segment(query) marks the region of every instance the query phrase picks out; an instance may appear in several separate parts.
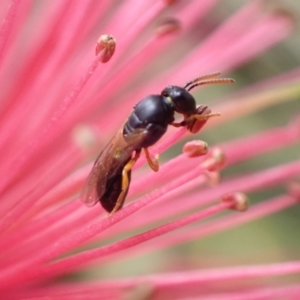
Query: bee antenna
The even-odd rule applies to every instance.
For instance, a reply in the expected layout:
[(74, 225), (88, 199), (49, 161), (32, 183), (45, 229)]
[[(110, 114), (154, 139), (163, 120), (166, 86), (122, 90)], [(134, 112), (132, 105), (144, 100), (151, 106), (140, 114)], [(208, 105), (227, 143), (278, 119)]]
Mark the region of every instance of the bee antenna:
[[(235, 82), (235, 80), (230, 78), (220, 78), (218, 79), (212, 79), (197, 81), (193, 83), (191, 83), (187, 89), (187, 91), (189, 91), (196, 87), (200, 85), (215, 84), (230, 84)], [(186, 90), (186, 87), (185, 88)]]
[(186, 83), (184, 87), (182, 88), (186, 89), (189, 86), (197, 82), (205, 80), (214, 78), (219, 76), (222, 74), (219, 72), (215, 72), (213, 73), (212, 73), (202, 76), (196, 78)]

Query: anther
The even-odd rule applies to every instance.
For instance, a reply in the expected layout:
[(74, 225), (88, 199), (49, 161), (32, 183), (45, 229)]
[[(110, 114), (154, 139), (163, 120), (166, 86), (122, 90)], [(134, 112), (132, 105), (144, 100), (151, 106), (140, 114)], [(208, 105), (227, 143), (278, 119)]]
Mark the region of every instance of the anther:
[(156, 29), (156, 32), (158, 36), (162, 36), (164, 35), (171, 34), (178, 31), (180, 28), (180, 22), (176, 19), (168, 19), (166, 20), (165, 20), (158, 25)]
[(116, 40), (110, 35), (106, 34), (102, 35), (101, 35), (97, 42), (96, 51), (96, 55), (99, 55), (99, 60), (103, 63), (105, 63), (109, 61), (113, 55), (115, 51), (116, 44)]
[(233, 193), (227, 194), (222, 197), (222, 201), (226, 203), (232, 203), (232, 206), (230, 206), (230, 209), (238, 211), (243, 212), (247, 210), (249, 206), (249, 201), (247, 196), (243, 193), (239, 192), (237, 192)]
[(202, 164), (202, 167), (206, 168), (209, 171), (216, 171), (220, 169), (224, 164), (226, 159), (225, 154), (220, 148), (214, 148), (208, 155), (208, 156)]
[(190, 158), (202, 156), (207, 154), (209, 149), (207, 143), (203, 141), (199, 140), (195, 140), (193, 141), (187, 142), (183, 147), (182, 151)]

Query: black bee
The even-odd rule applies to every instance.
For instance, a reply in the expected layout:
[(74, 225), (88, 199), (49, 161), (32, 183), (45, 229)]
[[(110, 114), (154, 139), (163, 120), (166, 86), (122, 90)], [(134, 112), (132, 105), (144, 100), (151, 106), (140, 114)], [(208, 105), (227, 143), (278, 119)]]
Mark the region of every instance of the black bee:
[[(105, 210), (112, 214), (122, 208), (126, 196), (129, 188), (131, 177), (131, 170), (143, 150), (149, 165), (153, 171), (157, 172), (159, 168), (159, 164), (157, 158), (150, 158), (148, 147), (152, 146), (164, 135), (169, 125), (180, 127), (185, 126), (191, 133), (196, 133), (196, 128), (205, 123), (207, 119), (218, 114), (212, 114), (207, 107), (202, 105), (197, 108), (195, 98), (188, 92), (195, 87), (207, 84), (233, 83), (234, 79), (226, 78), (212, 79), (220, 75), (220, 73), (214, 73), (197, 78), (187, 83), (184, 87), (174, 86), (168, 86), (162, 90), (161, 95), (149, 95), (136, 104), (128, 118), (117, 133), (99, 155), (92, 169), (85, 186), (82, 199), (87, 206), (93, 206), (99, 201)], [(179, 122), (175, 122), (174, 116), (175, 112), (183, 115), (183, 121)]]

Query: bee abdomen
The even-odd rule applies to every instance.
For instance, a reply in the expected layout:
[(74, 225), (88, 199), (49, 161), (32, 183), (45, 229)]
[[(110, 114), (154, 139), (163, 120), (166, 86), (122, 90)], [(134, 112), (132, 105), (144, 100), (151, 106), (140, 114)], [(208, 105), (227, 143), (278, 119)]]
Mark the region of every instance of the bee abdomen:
[[(99, 193), (97, 189), (99, 200), (99, 201), (104, 209), (108, 212), (111, 212), (114, 208), (118, 199), (119, 196), (122, 190), (122, 178), (123, 178), (122, 174), (124, 166), (123, 166), (119, 168), (119, 170), (115, 174), (107, 179), (105, 191), (103, 195), (99, 195)], [(128, 175), (128, 180), (130, 184), (131, 176), (131, 170), (129, 170)], [(128, 188), (124, 197), (125, 200), (128, 192)], [(124, 201), (123, 202), (118, 209), (122, 208)]]

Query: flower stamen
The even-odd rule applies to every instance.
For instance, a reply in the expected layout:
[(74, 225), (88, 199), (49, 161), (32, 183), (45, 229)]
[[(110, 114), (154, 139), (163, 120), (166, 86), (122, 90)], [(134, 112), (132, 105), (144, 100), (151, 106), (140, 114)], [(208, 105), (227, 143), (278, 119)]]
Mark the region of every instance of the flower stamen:
[(226, 203), (232, 202), (232, 206), (229, 208), (235, 210), (242, 212), (246, 211), (248, 209), (249, 203), (247, 196), (244, 193), (237, 192), (233, 193), (227, 194), (222, 197), (222, 201)]
[(205, 168), (210, 171), (215, 171), (220, 169), (225, 163), (225, 161), (226, 157), (224, 152), (219, 148), (214, 148), (208, 155), (208, 156), (202, 164), (201, 164), (203, 168)]
[(195, 140), (193, 141), (187, 142), (183, 147), (182, 151), (188, 156), (186, 157), (192, 158), (202, 156), (207, 154), (209, 149), (208, 150), (208, 145), (206, 142), (199, 140)]
[(105, 63), (109, 61), (113, 55), (115, 51), (116, 45), (116, 41), (114, 37), (110, 35), (106, 34), (102, 35), (101, 35), (97, 42), (96, 51), (96, 55), (99, 55), (99, 61), (103, 63)]

